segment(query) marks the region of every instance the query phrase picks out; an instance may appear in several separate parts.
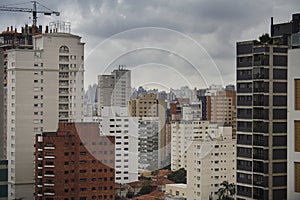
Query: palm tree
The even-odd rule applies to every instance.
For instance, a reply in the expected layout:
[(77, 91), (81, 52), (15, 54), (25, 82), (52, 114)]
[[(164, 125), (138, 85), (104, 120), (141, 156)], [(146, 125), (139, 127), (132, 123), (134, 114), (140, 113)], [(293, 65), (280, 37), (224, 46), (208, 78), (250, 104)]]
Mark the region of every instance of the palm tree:
[(218, 193), (218, 200), (234, 200), (234, 196), (236, 191), (235, 189), (235, 185), (234, 183), (230, 183), (230, 185), (228, 181), (223, 181), (220, 185), (223, 187), (219, 189), (217, 195)]

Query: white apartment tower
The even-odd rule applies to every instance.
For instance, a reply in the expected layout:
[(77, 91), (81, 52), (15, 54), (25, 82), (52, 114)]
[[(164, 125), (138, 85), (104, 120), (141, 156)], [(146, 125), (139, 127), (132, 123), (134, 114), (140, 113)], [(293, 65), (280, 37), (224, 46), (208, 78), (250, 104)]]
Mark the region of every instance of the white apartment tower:
[[(287, 128), (288, 138), (287, 144), (288, 148), (288, 161), (287, 170), (288, 174), (287, 183), (287, 198), (292, 200), (296, 199), (300, 199), (300, 69), (299, 71), (300, 62), (299, 58), (300, 54), (300, 49), (290, 49), (288, 52), (288, 113), (287, 118), (288, 124)], [(299, 39), (300, 34), (297, 34)], [(300, 39), (297, 40), (300, 41)]]
[(7, 154), (9, 170), (8, 185), (9, 199), (20, 198), (32, 199), (34, 191), (34, 151), (35, 135), (44, 131), (51, 132), (57, 130), (59, 122), (74, 122), (83, 120), (82, 111), (83, 110), (84, 80), (83, 73), (84, 45), (81, 41), (81, 37), (67, 33), (53, 32), (33, 36), (33, 50), (23, 49), (8, 50), (8, 62), (7, 109), (7, 136), (8, 140), (7, 147)]
[(122, 184), (127, 183), (133, 182), (138, 180), (138, 117), (128, 117), (128, 112), (127, 107), (122, 107), (112, 106), (110, 107), (101, 107), (102, 115), (99, 120), (100, 120), (100, 135), (105, 136), (115, 136), (115, 181)]
[(221, 183), (224, 181), (235, 184), (236, 162), (235, 146), (236, 140), (232, 138), (232, 129), (230, 126), (224, 127), (219, 127), (215, 125), (210, 127), (207, 136), (203, 139), (193, 140), (187, 152), (187, 199), (192, 200), (206, 199), (210, 199), (210, 195), (213, 199), (217, 199), (217, 193)]
[(196, 139), (202, 139), (204, 138), (206, 133), (209, 126), (209, 121), (199, 120), (186, 120), (182, 119), (184, 120), (175, 120), (171, 121), (171, 171), (175, 171), (181, 168), (187, 169), (187, 151), (190, 146), (191, 146), (193, 140)]

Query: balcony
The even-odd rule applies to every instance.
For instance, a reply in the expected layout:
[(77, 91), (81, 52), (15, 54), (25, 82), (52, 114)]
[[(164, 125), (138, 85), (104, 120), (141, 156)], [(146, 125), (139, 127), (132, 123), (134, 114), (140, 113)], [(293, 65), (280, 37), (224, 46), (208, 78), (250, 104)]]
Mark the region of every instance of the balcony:
[(59, 94), (69, 94), (69, 91), (66, 89), (60, 89), (59, 92)]
[(44, 183), (44, 186), (50, 187), (54, 187), (55, 184), (53, 183)]
[(46, 146), (43, 148), (46, 150), (54, 150), (56, 148), (53, 146), (54, 147)]
[(55, 175), (53, 174), (44, 174), (44, 177), (55, 177)]
[(60, 96), (59, 101), (60, 102), (68, 102), (70, 100), (68, 98), (64, 98)]
[(44, 195), (47, 196), (54, 196), (56, 194), (53, 192), (44, 192)]
[(69, 110), (69, 106), (67, 105), (63, 105), (65, 104), (59, 106), (59, 110), (65, 111)]
[(46, 159), (54, 159), (56, 157), (53, 155), (49, 155), (44, 157)]

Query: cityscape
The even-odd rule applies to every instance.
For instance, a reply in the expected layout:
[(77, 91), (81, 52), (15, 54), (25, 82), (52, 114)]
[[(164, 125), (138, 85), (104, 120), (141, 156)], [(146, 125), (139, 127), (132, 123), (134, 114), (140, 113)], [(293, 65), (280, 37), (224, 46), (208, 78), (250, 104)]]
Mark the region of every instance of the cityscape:
[[(2, 20), (0, 34), (0, 124), (0, 200), (147, 200), (300, 200), (300, 9), (299, 5), (288, 11), (287, 7), (277, 2), (273, 9), (285, 9), (285, 21), (279, 21), (276, 12), (255, 17), (268, 23), (251, 22), (251, 28), (243, 32), (237, 23), (232, 31), (240, 32), (240, 38), (225, 32), (221, 39), (208, 39), (208, 33), (200, 33), (205, 39), (194, 35), (199, 26), (187, 24), (198, 8), (201, 16), (212, 16), (201, 7), (220, 12), (213, 14), (230, 19), (230, 10), (233, 18), (238, 18), (234, 4), (241, 9), (240, 3), (234, 2), (215, 4), (194, 1), (183, 3), (176, 1), (147, 2), (109, 1), (67, 2), (55, 1), (3, 2), (0, 9)], [(256, 3), (245, 3), (251, 8), (257, 8), (257, 13), (265, 13), (256, 7)], [(101, 17), (91, 25), (90, 15)], [(180, 21), (175, 14), (188, 15)], [(200, 26), (209, 29), (201, 20)], [(142, 8), (133, 12), (132, 8)], [(79, 25), (82, 20), (87, 23)]]

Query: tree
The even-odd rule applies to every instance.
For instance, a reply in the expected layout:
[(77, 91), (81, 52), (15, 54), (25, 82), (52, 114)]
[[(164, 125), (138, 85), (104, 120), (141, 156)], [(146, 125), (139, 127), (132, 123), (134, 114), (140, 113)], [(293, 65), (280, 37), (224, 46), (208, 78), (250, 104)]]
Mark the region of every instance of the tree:
[(269, 44), (271, 41), (271, 39), (268, 33), (266, 33), (262, 35), (259, 37), (260, 42), (263, 44)]
[(168, 179), (176, 183), (186, 183), (186, 179), (187, 173), (185, 169), (183, 168), (182, 168), (178, 170), (173, 172), (167, 176)]
[(234, 183), (230, 183), (230, 185), (228, 181), (223, 181), (220, 185), (223, 187), (219, 189), (217, 195), (218, 193), (218, 200), (234, 200), (234, 196), (236, 191), (235, 189), (235, 185)]
[(151, 193), (153, 188), (152, 187), (151, 185), (146, 185), (142, 187), (139, 192), (140, 195), (143, 195)]

